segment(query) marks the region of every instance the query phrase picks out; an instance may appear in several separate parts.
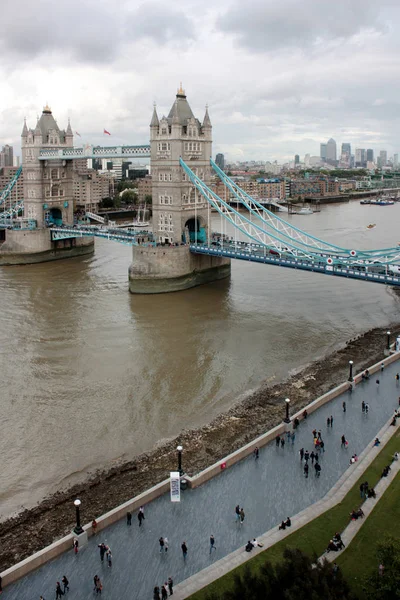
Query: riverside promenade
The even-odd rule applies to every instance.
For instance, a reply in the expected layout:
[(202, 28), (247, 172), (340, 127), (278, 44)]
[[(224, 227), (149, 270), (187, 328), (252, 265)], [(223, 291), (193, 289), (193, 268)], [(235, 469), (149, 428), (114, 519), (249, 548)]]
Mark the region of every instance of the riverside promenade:
[[(177, 584), (245, 545), (248, 540), (262, 535), (288, 516), (292, 517), (323, 497), (336, 483), (347, 469), (352, 454), (359, 454), (367, 447), (398, 406), (400, 387), (395, 375), (400, 368), (398, 360), (367, 380), (359, 384), (352, 393), (346, 392), (323, 406), (301, 423), (297, 430), (294, 444), (286, 443), (284, 449), (273, 442), (261, 449), (259, 459), (250, 456), (200, 487), (183, 492), (180, 504), (171, 504), (168, 493), (145, 506), (145, 523), (140, 529), (135, 514), (131, 528), (123, 520), (90, 538), (88, 545), (75, 555), (72, 550), (4, 589), (3, 599), (28, 600), (42, 596), (47, 600), (55, 596), (55, 585), (65, 574), (70, 582), (69, 599), (93, 598), (93, 577), (97, 574), (103, 582), (103, 597), (115, 600), (151, 600), (153, 587), (162, 584), (170, 575)], [(321, 476), (316, 478), (310, 460), (310, 476), (305, 479), (298, 449), (313, 450), (312, 432), (313, 428), (321, 430), (326, 452), (320, 454)], [(112, 548), (113, 565), (110, 569), (105, 562), (101, 563), (97, 544), (104, 542)], [(246, 515), (243, 525), (236, 522), (234, 509), (237, 504), (243, 507)], [(160, 536), (169, 538), (169, 552), (160, 554), (158, 540)], [(210, 556), (209, 547), (209, 535), (214, 534), (216, 549)], [(188, 544), (188, 556), (184, 562), (180, 546), (183, 541)], [(341, 447), (342, 434), (350, 441), (347, 450)], [(363, 400), (369, 404), (369, 411), (366, 415), (360, 409)], [(333, 427), (327, 427), (326, 420), (331, 414), (334, 418)], [(346, 413), (341, 405), (346, 401)]]

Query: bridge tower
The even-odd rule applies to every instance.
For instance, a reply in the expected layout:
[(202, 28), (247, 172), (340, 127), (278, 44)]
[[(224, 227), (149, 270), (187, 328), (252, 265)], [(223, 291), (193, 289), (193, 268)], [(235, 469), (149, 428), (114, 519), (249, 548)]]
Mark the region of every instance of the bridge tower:
[(207, 201), (188, 180), (179, 162), (181, 157), (208, 186), (211, 181), (212, 127), (207, 107), (202, 122), (194, 116), (181, 85), (177, 92), (175, 100), (167, 117), (159, 119), (155, 106), (150, 124), (153, 230), (157, 246), (150, 249), (143, 247), (133, 248), (133, 262), (129, 270), (130, 282), (130, 292), (135, 293), (159, 293), (184, 289), (229, 276), (230, 272), (230, 259), (191, 254), (188, 246), (190, 242), (206, 242), (208, 234), (209, 212)]
[(43, 228), (46, 222), (73, 224), (73, 162), (61, 159), (56, 161), (43, 161), (39, 159), (41, 149), (55, 149), (69, 147), (73, 147), (73, 135), (70, 122), (66, 130), (60, 130), (49, 106), (45, 106), (41, 116), (38, 120), (35, 129), (28, 129), (25, 121), (21, 137), (22, 161), (24, 177), (24, 217), (36, 220), (38, 228)]

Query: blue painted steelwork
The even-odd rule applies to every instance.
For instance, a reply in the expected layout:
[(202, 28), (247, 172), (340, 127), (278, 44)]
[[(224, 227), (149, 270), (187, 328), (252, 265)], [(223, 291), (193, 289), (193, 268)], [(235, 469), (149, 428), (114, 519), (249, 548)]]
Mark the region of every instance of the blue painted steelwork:
[(294, 226), (267, 209), (259, 202), (250, 196), (245, 192), (217, 166), (214, 161), (210, 158), (210, 164), (225, 185), (231, 191), (238, 201), (246, 207), (253, 216), (260, 219), (263, 223), (262, 227), (272, 228), (276, 234), (283, 238), (290, 243), (295, 240), (307, 251), (320, 251), (342, 255), (363, 257), (369, 259), (392, 255), (399, 256), (399, 248), (395, 247), (375, 250), (354, 250), (341, 247), (324, 241)]
[(386, 273), (399, 269), (397, 264), (400, 260), (400, 248), (392, 249), (385, 254), (384, 250), (372, 251), (367, 257), (357, 251), (353, 250), (340, 253), (336, 250), (329, 253), (322, 249), (312, 251), (304, 249), (304, 245), (301, 239), (288, 241), (288, 235), (283, 241), (277, 232), (267, 231), (244, 216), (220, 198), (199, 179), (181, 158), (180, 163), (192, 183), (213, 207), (230, 223), (250, 239), (264, 247), (272, 253), (298, 259), (296, 264), (303, 260), (310, 264), (322, 262), (330, 267), (335, 265), (340, 269), (365, 270), (370, 272), (373, 267), (384, 268)]
[(150, 145), (126, 146), (117, 146), (107, 147), (93, 146), (88, 144), (83, 147), (78, 148), (40, 149), (39, 160), (43, 161), (83, 159), (104, 158), (150, 158)]
[[(61, 227), (55, 227), (51, 228), (51, 237), (52, 241), (81, 237), (97, 237), (131, 246), (136, 245), (148, 246), (150, 245), (154, 246), (156, 244), (152, 240), (152, 235), (147, 232), (136, 232), (124, 230), (124, 231), (114, 229), (102, 228), (78, 227), (80, 226), (70, 227), (65, 226)], [(150, 241), (143, 241), (146, 237)]]
[(363, 270), (339, 265), (328, 265), (322, 260), (319, 262), (291, 256), (275, 256), (268, 253), (267, 249), (260, 246), (245, 244), (239, 249), (234, 248), (224, 244), (218, 247), (197, 244), (190, 244), (190, 251), (196, 254), (204, 254), (212, 256), (217, 256), (260, 263), (289, 268), (314, 272), (323, 274), (367, 281), (400, 287), (400, 275), (392, 275), (386, 274), (384, 267), (380, 272), (378, 267), (369, 267), (375, 269), (372, 273), (367, 267)]
[(20, 166), (12, 179), (4, 189), (1, 194), (0, 199), (0, 206), (3, 204), (11, 192), (15, 185), (22, 172), (22, 166)]
[(6, 221), (11, 219), (19, 215), (24, 209), (24, 202), (22, 199), (21, 201), (12, 206), (7, 210), (0, 213), (0, 222)]

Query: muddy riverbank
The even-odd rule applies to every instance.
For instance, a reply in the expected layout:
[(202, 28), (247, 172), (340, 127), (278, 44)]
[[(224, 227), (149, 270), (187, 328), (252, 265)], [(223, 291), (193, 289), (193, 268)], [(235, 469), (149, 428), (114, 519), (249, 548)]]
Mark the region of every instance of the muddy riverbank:
[[(32, 509), (28, 510), (0, 524), (0, 571), (36, 552), (69, 532), (74, 524), (73, 500), (79, 496), (82, 502), (82, 521), (86, 523), (136, 495), (167, 477), (170, 471), (176, 467), (176, 447), (179, 443), (184, 446), (183, 467), (191, 475), (203, 469), (279, 423), (284, 413), (283, 398), (291, 398), (291, 409), (295, 412), (348, 377), (348, 360), (354, 360), (354, 372), (359, 372), (382, 358), (386, 340), (386, 331), (380, 328), (371, 330), (347, 343), (345, 347), (313, 363), (284, 382), (260, 388), (245, 400), (200, 429), (183, 431), (180, 436), (158, 447), (151, 452), (140, 455), (133, 461), (119, 465), (107, 471), (97, 473), (86, 482), (51, 496)], [(400, 324), (391, 324), (392, 338), (400, 331)]]

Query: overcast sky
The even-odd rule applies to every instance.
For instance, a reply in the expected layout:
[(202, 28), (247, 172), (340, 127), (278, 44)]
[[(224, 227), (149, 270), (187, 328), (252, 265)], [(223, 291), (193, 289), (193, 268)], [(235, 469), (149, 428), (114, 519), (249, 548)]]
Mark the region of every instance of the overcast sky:
[[(389, 155), (400, 151), (399, 120), (400, 0), (248, 0), (187, 0), (149, 1), (71, 0), (3, 0), (0, 4), (0, 144), (11, 143), (19, 145), (24, 115), (32, 128), (44, 104), (48, 101), (60, 126), (65, 127), (70, 116), (73, 130), (82, 134), (74, 143), (148, 143), (153, 101), (157, 103), (158, 116), (169, 111), (181, 80), (194, 114), (202, 120), (207, 102), (213, 127), (213, 152), (224, 152), (228, 159), (284, 160), (292, 158), (295, 153), (318, 155), (320, 142), (332, 137), (339, 143), (350, 142), (355, 147), (387, 149)], [(111, 138), (102, 136), (104, 127), (113, 134)]]

